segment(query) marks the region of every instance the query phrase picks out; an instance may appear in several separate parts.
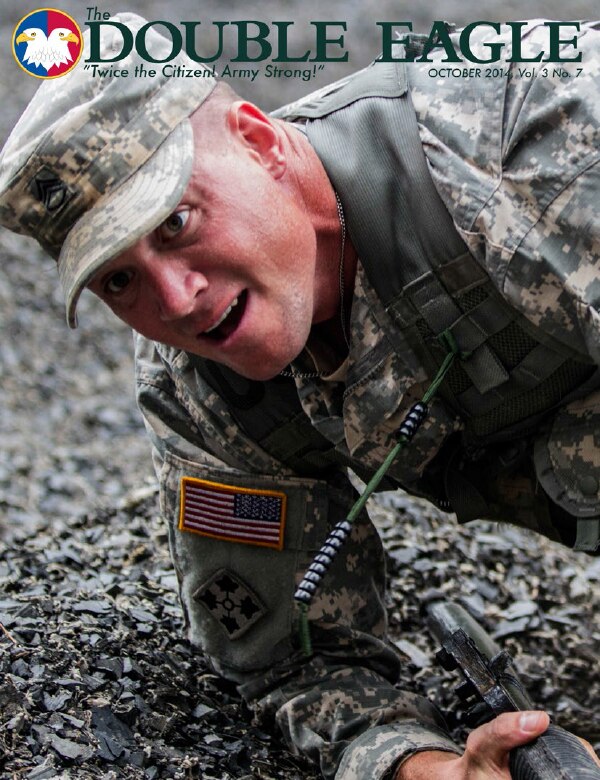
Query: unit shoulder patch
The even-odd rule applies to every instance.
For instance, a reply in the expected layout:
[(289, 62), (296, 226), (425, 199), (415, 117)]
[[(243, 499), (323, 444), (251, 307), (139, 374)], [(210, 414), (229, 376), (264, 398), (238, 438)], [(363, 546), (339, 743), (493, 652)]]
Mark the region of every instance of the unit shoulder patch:
[(228, 636), (232, 640), (239, 638), (267, 612), (259, 597), (235, 574), (225, 569), (221, 569), (211, 576), (209, 580), (195, 591), (193, 598), (204, 605), (211, 615), (217, 620)]

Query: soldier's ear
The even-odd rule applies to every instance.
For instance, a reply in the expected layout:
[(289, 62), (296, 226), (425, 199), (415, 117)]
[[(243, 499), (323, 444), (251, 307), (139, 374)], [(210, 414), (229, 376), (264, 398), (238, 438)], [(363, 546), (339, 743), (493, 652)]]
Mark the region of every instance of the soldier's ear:
[(286, 160), (284, 150), (282, 133), (277, 125), (254, 104), (244, 101), (236, 101), (230, 106), (227, 119), (229, 128), (233, 135), (258, 162), (276, 178), (280, 178), (286, 170)]

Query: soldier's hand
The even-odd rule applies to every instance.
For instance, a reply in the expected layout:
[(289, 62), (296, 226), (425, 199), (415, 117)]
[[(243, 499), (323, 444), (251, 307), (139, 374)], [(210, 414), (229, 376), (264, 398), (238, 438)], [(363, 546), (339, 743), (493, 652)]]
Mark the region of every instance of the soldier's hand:
[(396, 775), (396, 780), (435, 780), (439, 778), (446, 780), (511, 780), (509, 768), (509, 752), (513, 748), (531, 741), (545, 731), (549, 724), (549, 717), (545, 712), (526, 712), (505, 713), (474, 730), (468, 737), (465, 750), (462, 756), (440, 751), (426, 751), (413, 755), (402, 764)]
[[(511, 749), (531, 741), (545, 731), (549, 724), (549, 718), (547, 713), (536, 711), (508, 713), (503, 714), (473, 731), (468, 737), (464, 754), (458, 757), (452, 753), (436, 751), (426, 751), (413, 755), (402, 764), (394, 780), (435, 780), (439, 777), (443, 780), (511, 780), (509, 768), (509, 754)], [(599, 766), (600, 761), (589, 742), (579, 739)]]

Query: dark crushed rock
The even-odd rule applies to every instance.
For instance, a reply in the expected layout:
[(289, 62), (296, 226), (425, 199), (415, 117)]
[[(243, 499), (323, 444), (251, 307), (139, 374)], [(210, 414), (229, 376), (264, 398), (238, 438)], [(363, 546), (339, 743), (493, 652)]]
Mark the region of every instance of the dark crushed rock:
[(461, 677), (431, 666), (432, 653), (438, 648), (422, 626), (424, 606), (431, 601), (444, 597), (461, 603), (514, 658), (522, 680), (536, 705), (548, 710), (556, 723), (588, 740), (600, 750), (600, 558), (587, 557), (510, 526), (479, 522), (461, 528), (426, 503), (393, 494), (381, 498), (377, 516), (381, 534), (389, 551), (391, 582), (389, 602), (391, 633), (399, 638), (396, 645), (405, 653), (417, 685), (444, 709), (456, 740), (466, 736), (454, 691)]
[(290, 754), (257, 724), (230, 685), (211, 673), (200, 654), (185, 641), (164, 529), (156, 513), (154, 493), (139, 503), (54, 523), (51, 529), (0, 546), (0, 777), (33, 780), (49, 778), (181, 778), (219, 778), (314, 778), (308, 764)]
[[(211, 673), (200, 654), (185, 640), (164, 528), (157, 516), (155, 493), (148, 489), (146, 497), (128, 499), (111, 509), (53, 522), (51, 526), (0, 544), (0, 778), (35, 780), (50, 778), (153, 778), (249, 780), (317, 778), (312, 766), (287, 752), (268, 724), (255, 722), (233, 687)], [(402, 684), (430, 696), (446, 709), (454, 707), (453, 687), (458, 681), (433, 663), (434, 643), (423, 628), (422, 608), (431, 600), (444, 596), (462, 602), (516, 658), (533, 699), (553, 713), (556, 722), (600, 746), (600, 725), (597, 714), (600, 691), (599, 561), (576, 556), (512, 530), (481, 524), (467, 530), (455, 527), (428, 506), (388, 494), (375, 510), (389, 553), (391, 630), (407, 660)], [(457, 712), (447, 717), (457, 739), (465, 736)]]

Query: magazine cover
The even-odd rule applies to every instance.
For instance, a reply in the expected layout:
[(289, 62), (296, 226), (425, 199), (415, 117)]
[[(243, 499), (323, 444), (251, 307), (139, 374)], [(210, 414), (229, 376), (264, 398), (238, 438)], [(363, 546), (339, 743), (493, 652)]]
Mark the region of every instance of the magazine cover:
[(63, 0), (56, 7), (4, 6), (0, 18), (0, 377), (0, 778), (256, 779), (600, 778), (600, 388), (599, 278), (600, 6), (594, 1), (373, 2), (133, 0), (92, 4)]

